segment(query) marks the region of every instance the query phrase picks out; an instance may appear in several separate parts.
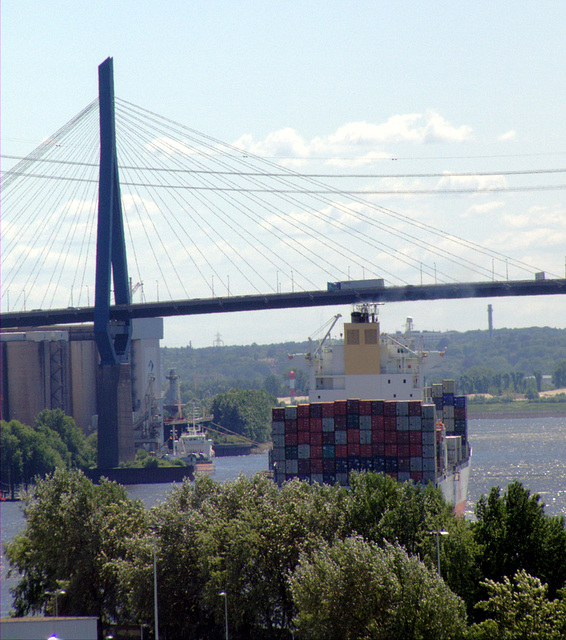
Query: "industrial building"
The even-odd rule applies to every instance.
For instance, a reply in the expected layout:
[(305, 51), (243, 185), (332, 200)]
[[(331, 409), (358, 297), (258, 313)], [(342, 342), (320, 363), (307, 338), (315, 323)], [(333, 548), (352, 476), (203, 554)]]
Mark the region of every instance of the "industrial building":
[[(97, 377), (99, 358), (92, 325), (41, 328), (30, 330), (3, 330), (0, 335), (1, 343), (0, 357), (1, 363), (1, 419), (15, 420), (33, 426), (36, 415), (44, 409), (61, 409), (73, 418), (86, 435), (96, 430), (99, 411), (97, 404)], [(163, 338), (163, 318), (133, 319), (130, 359), (126, 380), (131, 386), (132, 433), (127, 435), (131, 451), (126, 457), (133, 457), (134, 447), (142, 446), (150, 451), (158, 448), (163, 440), (161, 389), (163, 381), (162, 377), (159, 340)]]

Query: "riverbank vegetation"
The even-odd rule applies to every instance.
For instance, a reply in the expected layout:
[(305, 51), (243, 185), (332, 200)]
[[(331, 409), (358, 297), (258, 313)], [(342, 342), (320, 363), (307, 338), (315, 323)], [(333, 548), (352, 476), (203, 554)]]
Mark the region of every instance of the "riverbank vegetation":
[(95, 466), (96, 456), (96, 439), (92, 437), (87, 438), (77, 426), (72, 418), (65, 415), (62, 410), (43, 410), (38, 415), (33, 426), (25, 425), (15, 420), (9, 422), (2, 420), (0, 426), (1, 482), (3, 492), (9, 493), (13, 499), (17, 487), (26, 486), (34, 482), (36, 476), (42, 477), (59, 468), (84, 470)]
[(566, 531), (564, 518), (547, 516), (539, 499), (516, 481), (503, 492), (496, 488), (476, 503), (476, 523), (457, 519), (436, 488), (400, 484), (389, 477), (371, 473), (354, 475), (350, 489), (290, 481), (281, 488), (262, 475), (219, 484), (205, 475), (175, 488), (166, 500), (150, 510), (129, 498), (123, 488), (111, 482), (94, 485), (79, 472), (59, 470), (32, 488), (23, 504), (26, 526), (6, 548), (11, 567), (22, 575), (13, 595), (16, 616), (50, 610), (52, 593), (63, 588), (58, 611), (65, 615), (97, 615), (107, 627), (112, 623), (153, 625), (154, 552), (156, 561), (160, 629), (165, 638), (224, 638), (224, 601), (219, 592), (226, 593), (230, 637), (263, 640), (302, 638), (306, 640), (450, 638), (562, 638), (566, 636)]

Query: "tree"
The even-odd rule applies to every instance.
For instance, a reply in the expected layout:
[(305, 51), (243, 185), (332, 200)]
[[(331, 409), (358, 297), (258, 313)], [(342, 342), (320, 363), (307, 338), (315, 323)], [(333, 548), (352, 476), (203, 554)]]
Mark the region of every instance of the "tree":
[(291, 589), (298, 611), (296, 623), (300, 636), (312, 640), (392, 640), (412, 638), (462, 638), (465, 626), (465, 608), (461, 600), (453, 593), (436, 573), (427, 569), (415, 556), (409, 556), (401, 546), (386, 545), (383, 549), (358, 537), (351, 537), (331, 545), (324, 543), (314, 553), (302, 552), (298, 566), (290, 578)]
[(556, 388), (562, 388), (566, 387), (566, 360), (562, 360), (555, 365), (552, 375), (552, 379), (553, 383)]
[(565, 612), (561, 602), (557, 600), (550, 601), (547, 597), (547, 587), (537, 578), (523, 570), (519, 570), (511, 580), (506, 576), (501, 583), (489, 579), (482, 582), (488, 593), (488, 599), (479, 602), (476, 606), (488, 615), (488, 619), (471, 627), (469, 637), (479, 640), (548, 640), (563, 638), (564, 622), (563, 616)]
[(80, 428), (76, 426), (74, 419), (66, 415), (61, 409), (51, 410), (45, 409), (38, 414), (35, 420), (36, 431), (45, 431), (49, 430), (57, 433), (68, 450), (70, 456), (68, 466), (70, 468), (86, 469), (95, 465), (96, 461), (96, 449), (89, 444)]
[(519, 481), (513, 481), (502, 496), (499, 487), (492, 488), (488, 496), (482, 496), (476, 505), (477, 522), (473, 529), (474, 537), (480, 548), (479, 566), (482, 575), (491, 580), (500, 581), (506, 576), (512, 576), (519, 570), (523, 569), (547, 583), (551, 597), (555, 597), (557, 590), (563, 586), (566, 581), (566, 534), (564, 517), (549, 517), (544, 512), (544, 505), (537, 494), (532, 495)]
[(263, 382), (262, 386), (265, 391), (276, 398), (284, 395), (283, 390), (283, 386), (280, 377), (273, 374), (268, 375)]
[(386, 541), (403, 545), (411, 555), (420, 552), (428, 538), (428, 531), (440, 528), (443, 522), (450, 517), (450, 511), (444, 500), (440, 491), (431, 485), (425, 488), (408, 483), (399, 483), (389, 476), (375, 473), (351, 474), (351, 528), (366, 539), (380, 544)]
[(14, 500), (16, 488), (23, 480), (23, 459), (22, 452), (19, 445), (19, 441), (17, 437), (11, 433), (10, 425), (6, 421), (1, 421), (0, 426), (0, 462), (1, 480), (2, 488), (7, 487), (11, 495)]
[(211, 409), (216, 423), (232, 431), (242, 435), (256, 442), (266, 442), (269, 433), (271, 420), (271, 409), (277, 403), (276, 399), (265, 391), (245, 390), (232, 390), (227, 393), (219, 394), (212, 401)]
[(126, 540), (146, 527), (147, 513), (141, 503), (130, 500), (123, 487), (105, 480), (97, 487), (80, 472), (59, 469), (43, 480), (39, 480), (25, 498), (23, 509), (27, 526), (5, 547), (11, 568), (19, 571), (21, 579), (13, 591), (16, 616), (21, 616), (42, 611), (50, 598), (49, 593), (64, 586), (66, 593), (59, 601), (59, 611), (66, 615), (96, 615), (107, 621), (121, 620), (121, 600), (118, 596), (116, 573), (112, 565), (116, 559), (124, 556), (127, 550)]
[(8, 422), (2, 421), (3, 425), (2, 434), (6, 444), (15, 456), (13, 460), (8, 461), (8, 471), (14, 479), (18, 478), (17, 482), (23, 483), (26, 487), (38, 476), (42, 477), (58, 468), (65, 468), (68, 451), (58, 434), (50, 430), (36, 430), (15, 420)]

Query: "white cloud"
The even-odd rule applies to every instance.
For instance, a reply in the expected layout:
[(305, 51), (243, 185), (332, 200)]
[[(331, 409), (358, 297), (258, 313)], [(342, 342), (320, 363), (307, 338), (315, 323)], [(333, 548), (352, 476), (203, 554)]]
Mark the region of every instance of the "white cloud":
[(468, 208), (464, 215), (477, 215), (481, 216), (488, 215), (504, 207), (504, 201), (492, 201), (486, 203), (474, 205)]
[(507, 182), (504, 176), (498, 175), (447, 175), (438, 181), (437, 185), (437, 189), (467, 190), (488, 190), (492, 189), (503, 188), (507, 186)]
[(518, 133), (514, 130), (510, 130), (506, 132), (497, 137), (498, 140), (503, 142), (508, 141), (512, 141), (516, 140), (517, 134)]
[[(424, 114), (400, 114), (392, 116), (385, 122), (376, 124), (364, 121), (346, 123), (333, 133), (307, 140), (294, 129), (286, 128), (270, 133), (262, 140), (255, 140), (251, 134), (242, 135), (233, 145), (237, 147), (259, 156), (285, 159), (320, 158), (335, 166), (342, 166), (353, 163), (362, 164), (372, 160), (391, 157), (390, 153), (374, 148), (363, 150), (364, 148), (400, 143), (421, 144), (463, 142), (471, 138), (472, 130), (468, 125), (454, 126), (438, 113), (430, 111)], [(353, 147), (356, 158), (348, 159)]]

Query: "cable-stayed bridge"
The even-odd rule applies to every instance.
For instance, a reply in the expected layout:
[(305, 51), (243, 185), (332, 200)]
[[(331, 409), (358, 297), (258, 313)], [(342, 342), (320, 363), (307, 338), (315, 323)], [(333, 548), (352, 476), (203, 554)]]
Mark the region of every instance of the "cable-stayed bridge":
[[(115, 146), (119, 167), (124, 243), (130, 279), (128, 297), (110, 306), (110, 319), (200, 314), (330, 305), (367, 301), (391, 301), (564, 294), (565, 280), (547, 272), (545, 279), (534, 279), (540, 268), (471, 241), (422, 220), (379, 205), (383, 190), (359, 186), (359, 180), (402, 177), (391, 175), (338, 173), (327, 175), (300, 172), (292, 166), (242, 150), (115, 97)], [(6, 328), (93, 321), (94, 317), (97, 223), (100, 171), (99, 99), (94, 101), (2, 176), (2, 326)], [(328, 291), (325, 283), (383, 278), (385, 287)]]
[[(357, 187), (357, 181), (405, 178), (401, 175), (310, 174), (203, 134), (115, 97), (111, 58), (99, 66), (99, 98), (2, 175), (2, 260), (1, 325), (3, 329), (92, 322), (100, 360), (96, 375), (99, 467), (108, 469), (134, 457), (132, 378), (129, 348), (132, 319), (320, 306), (367, 302), (563, 294), (566, 281), (531, 265), (418, 218), (379, 205), (384, 190)], [(62, 351), (45, 356), (58, 391), (63, 383)]]

